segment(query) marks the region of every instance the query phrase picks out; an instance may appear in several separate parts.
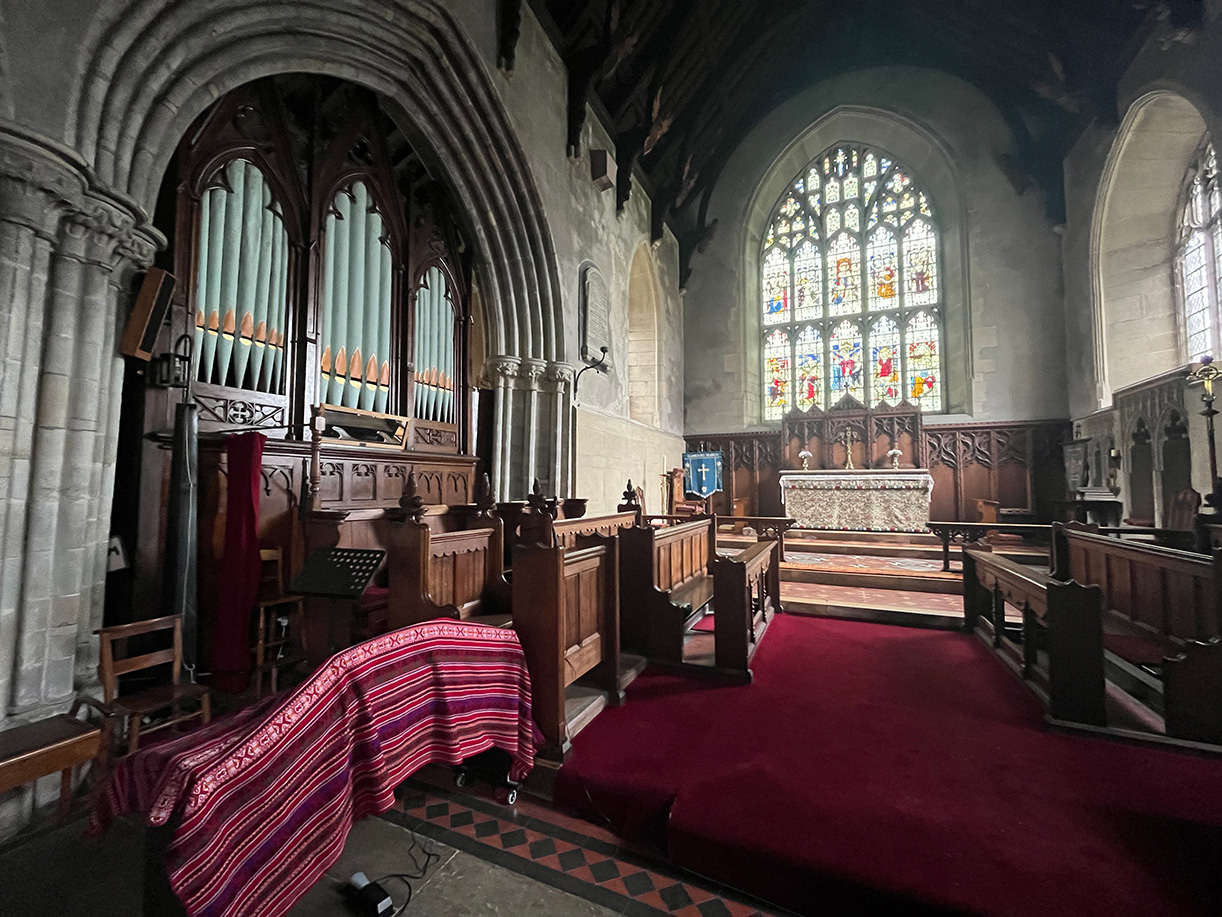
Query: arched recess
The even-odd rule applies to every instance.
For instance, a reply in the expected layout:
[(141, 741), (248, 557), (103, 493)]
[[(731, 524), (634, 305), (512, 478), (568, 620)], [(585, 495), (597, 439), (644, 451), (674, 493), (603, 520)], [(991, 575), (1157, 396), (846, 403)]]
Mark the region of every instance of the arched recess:
[(643, 243), (636, 248), (630, 267), (628, 301), (629, 337), (629, 406), (631, 419), (654, 426), (658, 424), (658, 412), (661, 382), (659, 319), (659, 287), (650, 246)]
[(1164, 89), (1141, 95), (1128, 109), (1108, 157), (1101, 180), (1091, 227), (1091, 268), (1096, 392), (1101, 408), (1111, 403), (1113, 392), (1179, 366), (1183, 361), (1179, 315), (1174, 279), (1175, 231), (1185, 172), (1207, 128), (1198, 108), (1184, 96)]
[[(504, 109), (475, 50), (453, 15), (437, 0), (388, 0), (375, 6), (359, 0), (114, 0), (101, 6), (80, 55), (81, 86), (69, 107), (68, 140), (90, 162), (97, 185), (128, 201), (147, 227), (162, 177), (180, 138), (198, 115), (230, 89), (262, 77), (289, 72), (326, 74), (364, 85), (388, 99), (387, 111), (459, 203), (467, 232), (476, 245), (487, 354), (501, 432), (492, 470), (500, 499), (524, 495), (532, 477), (542, 477), (556, 492), (567, 493), (571, 370), (565, 361), (562, 306), (554, 246), (533, 178)], [(512, 441), (531, 428), (545, 431), (527, 442)]]
[[(970, 411), (972, 367), (967, 216), (959, 177), (954, 160), (940, 138), (921, 125), (894, 112), (865, 106), (842, 105), (825, 114), (800, 134), (777, 156), (756, 188), (743, 216), (742, 253), (743, 264), (741, 302), (758, 303), (762, 244), (772, 210), (791, 181), (815, 158), (838, 142), (855, 142), (882, 149), (918, 171), (939, 220), (942, 242), (942, 273), (945, 332), (943, 347), (948, 412)], [(759, 356), (760, 317), (758, 308), (742, 309), (746, 348), (742, 357), (756, 405), (762, 405), (762, 379)], [(758, 421), (763, 409), (756, 407)]]

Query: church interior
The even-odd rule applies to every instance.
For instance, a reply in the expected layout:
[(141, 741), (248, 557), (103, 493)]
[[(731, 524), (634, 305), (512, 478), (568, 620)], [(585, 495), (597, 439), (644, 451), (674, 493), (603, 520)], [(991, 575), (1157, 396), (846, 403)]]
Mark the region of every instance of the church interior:
[(1210, 914), (1222, 913), (1222, 492), (1214, 434), (1222, 313), (1222, 0), (58, 0), (0, 0), (0, 873), (4, 900), (26, 915), (405, 915)]

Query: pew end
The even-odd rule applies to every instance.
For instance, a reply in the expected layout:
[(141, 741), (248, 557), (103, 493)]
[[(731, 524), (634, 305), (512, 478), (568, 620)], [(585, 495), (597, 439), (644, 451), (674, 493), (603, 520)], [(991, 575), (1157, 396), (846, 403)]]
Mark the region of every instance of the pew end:
[(1163, 665), (1165, 716), (1165, 729), (1168, 736), (1188, 741), (1222, 745), (1222, 638), (1214, 637), (1207, 641), (1194, 641), (1186, 644), (1179, 655), (1165, 659)]

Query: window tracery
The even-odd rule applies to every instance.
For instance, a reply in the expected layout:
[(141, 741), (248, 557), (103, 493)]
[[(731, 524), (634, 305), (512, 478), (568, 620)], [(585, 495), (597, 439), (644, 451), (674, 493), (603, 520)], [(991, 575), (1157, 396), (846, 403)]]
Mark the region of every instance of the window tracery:
[(943, 411), (941, 339), (942, 317), (939, 234), (929, 199), (909, 171), (882, 152), (843, 142), (827, 150), (796, 177), (778, 203), (764, 235), (761, 272), (765, 419), (779, 419), (791, 410), (827, 409), (848, 395), (869, 406), (907, 401), (931, 413)]

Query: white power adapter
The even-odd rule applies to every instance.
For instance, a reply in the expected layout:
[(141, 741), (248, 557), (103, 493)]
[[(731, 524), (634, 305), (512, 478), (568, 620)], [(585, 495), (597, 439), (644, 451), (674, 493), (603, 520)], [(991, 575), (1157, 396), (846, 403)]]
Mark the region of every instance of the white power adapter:
[(352, 890), (352, 897), (356, 902), (362, 914), (372, 915), (374, 917), (393, 911), (394, 906), (391, 896), (378, 884), (372, 881), (362, 872), (356, 872), (350, 880), (350, 886)]

